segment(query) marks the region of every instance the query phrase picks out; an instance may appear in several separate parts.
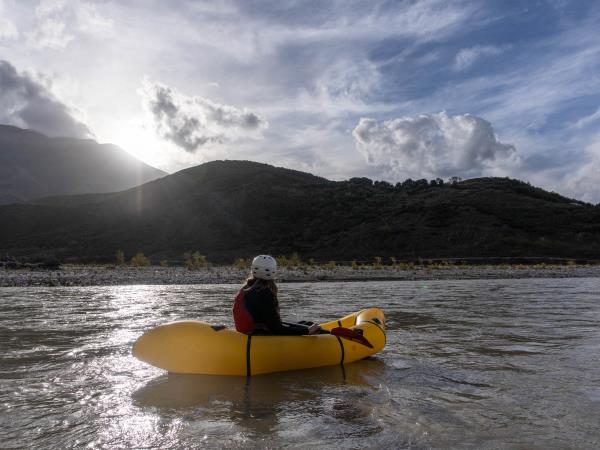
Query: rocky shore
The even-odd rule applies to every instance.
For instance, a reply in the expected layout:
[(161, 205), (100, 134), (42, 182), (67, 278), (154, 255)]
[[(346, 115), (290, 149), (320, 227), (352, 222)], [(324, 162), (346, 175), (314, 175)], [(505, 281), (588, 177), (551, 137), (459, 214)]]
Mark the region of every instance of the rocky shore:
[[(183, 267), (147, 267), (71, 265), (65, 265), (59, 270), (19, 269), (0, 269), (0, 287), (49, 286), (78, 286), (156, 284), (217, 284), (240, 283), (247, 277), (248, 270), (231, 267), (212, 267), (195, 270), (190, 270)], [(416, 266), (408, 269), (386, 266), (378, 268), (369, 266), (356, 268), (341, 266), (333, 268), (316, 267), (294, 268), (280, 268), (278, 275), (279, 282), (331, 281), (406, 280), (469, 279), (553, 278), (600, 277), (600, 265), (563, 265), (501, 266), (452, 266), (438, 267)]]

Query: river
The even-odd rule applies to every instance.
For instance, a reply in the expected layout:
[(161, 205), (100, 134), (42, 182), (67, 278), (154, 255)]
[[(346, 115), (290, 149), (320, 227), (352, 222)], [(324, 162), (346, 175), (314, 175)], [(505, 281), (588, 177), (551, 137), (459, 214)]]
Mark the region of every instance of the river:
[(592, 449), (600, 446), (600, 278), (574, 279), (419, 281), (280, 284), (280, 300), (284, 319), (330, 320), (371, 305), (382, 308), (386, 315), (388, 331), (387, 347), (375, 357), (349, 365), (245, 378), (168, 375), (131, 357), (131, 345), (142, 332), (163, 322), (192, 318), (231, 326), (230, 307), (237, 285), (201, 285), (17, 288), (0, 288), (0, 446), (4, 448), (269, 448), (414, 449), (437, 448), (498, 449)]

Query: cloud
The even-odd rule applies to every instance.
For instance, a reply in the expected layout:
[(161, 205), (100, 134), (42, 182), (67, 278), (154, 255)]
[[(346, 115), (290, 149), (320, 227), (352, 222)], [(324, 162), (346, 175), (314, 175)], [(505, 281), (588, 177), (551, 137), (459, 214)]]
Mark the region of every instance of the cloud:
[(510, 158), (515, 152), (515, 147), (498, 141), (491, 124), (484, 119), (468, 114), (464, 115), (450, 116), (445, 112), (434, 114), (400, 118), (381, 122), (368, 118), (362, 118), (352, 132), (357, 148), (363, 155), (369, 164), (381, 166), (383, 170), (398, 178), (409, 176), (417, 177), (478, 176), (490, 169), (501, 160)]
[(3, 0), (0, 0), (0, 40), (5, 39), (16, 39), (19, 34), (16, 27), (13, 22), (8, 19), (4, 10)]
[(583, 161), (579, 164), (577, 169), (565, 175), (564, 185), (569, 194), (584, 201), (593, 202), (600, 202), (600, 185), (598, 182), (600, 174), (600, 134), (596, 133), (590, 145), (585, 148)]
[(75, 39), (73, 32), (76, 28), (80, 32), (92, 35), (105, 35), (112, 30), (113, 21), (101, 15), (94, 4), (88, 2), (75, 0), (70, 2), (65, 0), (42, 0), (35, 9), (35, 14), (37, 18), (37, 27), (27, 34), (27, 42), (30, 46), (42, 49), (46, 48), (54, 50), (65, 48), (69, 43)]
[(66, 26), (66, 15), (68, 7), (68, 3), (64, 0), (41, 0), (35, 10), (35, 14), (38, 20), (38, 24), (36, 28), (27, 34), (27, 45), (41, 49), (46, 48), (55, 50), (66, 47), (70, 41), (74, 40), (74, 36), (65, 32)]
[(569, 193), (571, 195), (581, 200), (593, 203), (600, 201), (600, 187), (598, 181), (598, 176), (600, 173), (600, 157), (593, 160), (582, 166), (574, 173), (568, 176), (564, 185)]
[(90, 3), (81, 3), (78, 8), (76, 8), (74, 12), (78, 26), (78, 29), (82, 32), (93, 35), (102, 36), (106, 36), (112, 32), (114, 25), (113, 20), (101, 14), (95, 5)]
[(473, 47), (461, 49), (456, 55), (454, 63), (454, 69), (458, 71), (466, 70), (475, 63), (475, 61), (483, 57), (495, 55), (499, 54), (505, 51), (506, 48), (494, 46), (480, 46), (478, 45)]
[(65, 33), (66, 24), (65, 23), (53, 18), (47, 18), (42, 21), (36, 30), (28, 34), (27, 43), (33, 47), (53, 49), (54, 50), (66, 47), (70, 41), (74, 40), (74, 36), (69, 34)]
[(49, 90), (26, 73), (19, 73), (14, 66), (7, 61), (0, 60), (0, 122), (26, 128), (30, 128), (51, 136), (65, 136), (85, 138), (93, 136), (86, 125), (74, 118), (72, 110), (66, 105), (53, 96)]
[(239, 109), (232, 106), (219, 104), (199, 96), (186, 96), (165, 85), (144, 80), (140, 93), (144, 105), (151, 115), (157, 134), (164, 139), (169, 141), (188, 152), (194, 152), (205, 145), (222, 143), (241, 137), (252, 137), (267, 127), (268, 123), (258, 115), (246, 109)]
[(600, 106), (595, 112), (580, 119), (571, 127), (577, 129), (581, 129), (586, 127), (591, 124), (599, 120), (600, 120)]

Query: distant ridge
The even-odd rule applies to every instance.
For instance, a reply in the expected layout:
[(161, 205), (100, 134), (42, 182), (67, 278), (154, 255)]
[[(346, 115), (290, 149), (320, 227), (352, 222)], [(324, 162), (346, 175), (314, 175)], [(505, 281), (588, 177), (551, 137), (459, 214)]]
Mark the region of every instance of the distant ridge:
[(59, 197), (28, 204), (0, 206), (0, 254), (29, 259), (55, 257), (63, 261), (113, 261), (116, 249), (122, 249), (127, 259), (140, 250), (157, 262), (162, 259), (180, 259), (183, 252), (197, 250), (215, 262), (231, 262), (237, 257), (247, 257), (260, 253), (287, 255), (297, 252), (303, 259), (330, 260), (371, 260), (375, 256), (400, 259), (481, 257), (537, 257), (600, 258), (600, 208), (551, 193), (516, 180), (501, 178), (482, 178), (440, 185), (422, 180), (395, 186), (362, 178), (336, 182), (305, 173), (247, 161), (212, 161), (118, 193)]
[(62, 138), (51, 138), (34, 131), (6, 125), (0, 125), (0, 204), (28, 201), (35, 198), (47, 196), (120, 191), (166, 175), (166, 173), (143, 163), (118, 147), (110, 144), (100, 144), (88, 139)]

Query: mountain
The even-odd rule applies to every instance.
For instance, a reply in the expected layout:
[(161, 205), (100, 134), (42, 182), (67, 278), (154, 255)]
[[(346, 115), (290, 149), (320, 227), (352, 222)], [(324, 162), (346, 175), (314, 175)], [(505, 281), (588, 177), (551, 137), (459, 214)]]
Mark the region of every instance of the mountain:
[(143, 163), (118, 147), (110, 144), (99, 144), (94, 141), (70, 138), (51, 138), (37, 132), (0, 124), (0, 204), (21, 202), (44, 196), (121, 191), (166, 175), (166, 173)]
[(362, 178), (337, 182), (300, 172), (247, 161), (214, 161), (117, 193), (48, 198), (35, 203), (0, 206), (0, 254), (29, 259), (52, 256), (64, 261), (113, 261), (116, 249), (123, 249), (127, 258), (140, 250), (153, 259), (180, 259), (183, 252), (197, 250), (214, 262), (232, 262), (234, 258), (264, 253), (287, 256), (296, 251), (303, 258), (322, 260), (371, 260), (374, 256), (403, 258), (498, 257), (510, 256), (537, 257), (600, 258), (600, 208), (551, 193), (516, 180), (500, 178), (482, 178), (442, 185), (424, 180), (393, 185)]

